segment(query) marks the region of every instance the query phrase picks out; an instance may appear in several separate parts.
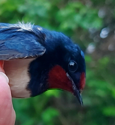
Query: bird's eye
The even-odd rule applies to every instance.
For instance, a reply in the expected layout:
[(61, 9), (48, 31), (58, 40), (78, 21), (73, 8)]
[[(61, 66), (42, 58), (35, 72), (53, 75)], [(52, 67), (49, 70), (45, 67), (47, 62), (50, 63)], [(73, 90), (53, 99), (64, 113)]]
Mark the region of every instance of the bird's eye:
[(70, 72), (74, 72), (78, 69), (78, 65), (75, 61), (71, 60), (68, 65), (68, 68)]

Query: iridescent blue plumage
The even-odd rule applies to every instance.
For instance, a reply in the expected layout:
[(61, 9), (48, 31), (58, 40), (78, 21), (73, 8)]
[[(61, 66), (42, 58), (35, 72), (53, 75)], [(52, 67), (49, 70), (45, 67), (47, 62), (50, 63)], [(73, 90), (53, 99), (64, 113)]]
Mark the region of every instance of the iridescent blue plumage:
[[(3, 24), (0, 23), (0, 60), (7, 60), (15, 58), (24, 58), (31, 57), (40, 56), (44, 54), (46, 50), (45, 47), (42, 46), (41, 43), (44, 42), (45, 38), (44, 39), (44, 34), (42, 34), (38, 29), (37, 33), (32, 31), (34, 30), (32, 29), (27, 28), (29, 29), (27, 29), (19, 26), (15, 24), (13, 25), (9, 24), (5, 24), (1, 23)], [(32, 26), (31, 28), (33, 28)]]

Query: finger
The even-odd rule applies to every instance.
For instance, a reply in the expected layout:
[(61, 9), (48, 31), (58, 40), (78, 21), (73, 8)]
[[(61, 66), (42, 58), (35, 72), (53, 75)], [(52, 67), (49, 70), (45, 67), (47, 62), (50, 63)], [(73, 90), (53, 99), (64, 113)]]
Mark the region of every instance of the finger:
[[(12, 100), (11, 95), (10, 88), (8, 84), (8, 77), (2, 72), (0, 72), (0, 125), (14, 125), (15, 123), (15, 114), (12, 104)], [(0, 66), (1, 70), (0, 68), (0, 71), (4, 71), (2, 70), (1, 69), (2, 69)]]
[(0, 125), (14, 125), (15, 121), (15, 113), (13, 109), (12, 102), (11, 94), (9, 86), (7, 82), (7, 79), (3, 76), (5, 75), (0, 75)]

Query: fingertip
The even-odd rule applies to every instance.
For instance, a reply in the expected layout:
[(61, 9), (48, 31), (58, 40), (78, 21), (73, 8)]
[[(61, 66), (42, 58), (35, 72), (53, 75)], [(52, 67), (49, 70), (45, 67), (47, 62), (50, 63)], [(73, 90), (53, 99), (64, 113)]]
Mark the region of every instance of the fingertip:
[(1, 72), (0, 73), (0, 79), (2, 79), (6, 81), (8, 83), (9, 83), (9, 79), (6, 75), (5, 73)]

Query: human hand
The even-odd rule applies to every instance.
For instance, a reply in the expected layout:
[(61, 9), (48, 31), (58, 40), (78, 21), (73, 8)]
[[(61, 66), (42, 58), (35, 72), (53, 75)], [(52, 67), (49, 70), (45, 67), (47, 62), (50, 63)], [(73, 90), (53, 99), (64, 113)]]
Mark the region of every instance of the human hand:
[(3, 61), (0, 61), (0, 125), (14, 125), (15, 123), (15, 119), (16, 115), (15, 117), (15, 112), (13, 108), (12, 101), (11, 93), (10, 88), (8, 84), (9, 81), (7, 76), (5, 74), (3, 68)]

